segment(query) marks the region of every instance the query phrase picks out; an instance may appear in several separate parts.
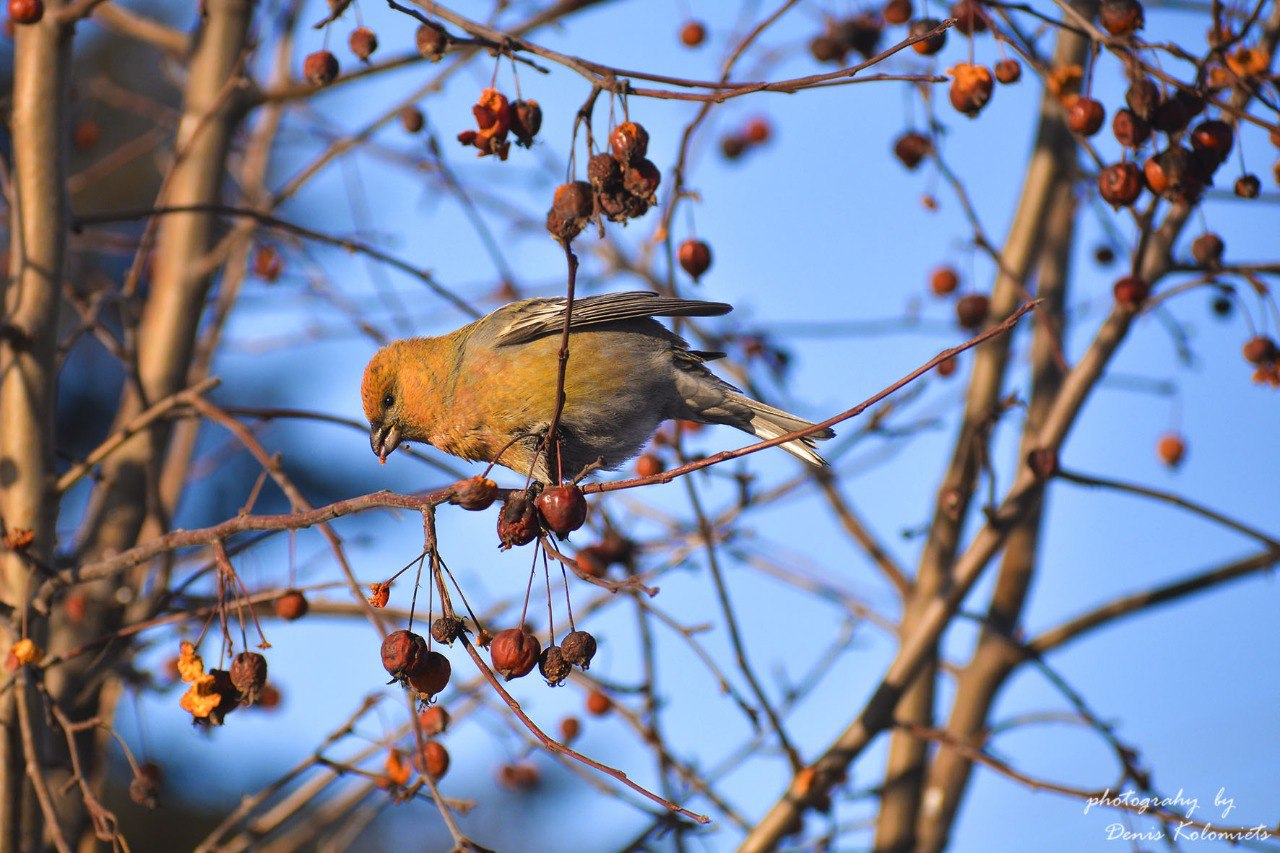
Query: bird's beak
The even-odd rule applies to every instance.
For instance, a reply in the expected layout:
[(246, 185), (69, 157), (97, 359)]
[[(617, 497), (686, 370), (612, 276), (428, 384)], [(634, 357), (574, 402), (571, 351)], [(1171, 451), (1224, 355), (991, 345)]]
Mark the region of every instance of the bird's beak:
[(372, 451), (378, 456), (380, 463), (385, 464), (386, 459), (400, 444), (402, 439), (401, 432), (395, 425), (375, 424), (371, 426), (370, 441)]

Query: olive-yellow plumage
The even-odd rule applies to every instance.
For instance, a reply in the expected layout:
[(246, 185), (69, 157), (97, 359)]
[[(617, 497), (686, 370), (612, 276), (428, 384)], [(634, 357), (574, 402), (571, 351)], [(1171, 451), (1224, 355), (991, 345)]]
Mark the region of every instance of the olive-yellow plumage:
[[(544, 482), (577, 475), (584, 467), (599, 460), (606, 469), (616, 468), (640, 451), (662, 421), (670, 419), (726, 424), (766, 439), (810, 426), (809, 422), (746, 397), (708, 371), (703, 362), (720, 354), (691, 351), (686, 342), (652, 318), (656, 316), (714, 316), (732, 310), (728, 304), (663, 297), (653, 293), (635, 292), (580, 298), (573, 303), (563, 410), (558, 429), (562, 471), (548, 471), (545, 454), (537, 452), (554, 413), (558, 360), (566, 306), (564, 298), (534, 299), (509, 304), (472, 323), (440, 337), (399, 340), (381, 349), (367, 365), (361, 389), (373, 451), (383, 460), (403, 441), (422, 441), (463, 459), (498, 463)], [(810, 464), (823, 465), (809, 437), (780, 445)], [(813, 439), (829, 438), (831, 430), (814, 433)]]

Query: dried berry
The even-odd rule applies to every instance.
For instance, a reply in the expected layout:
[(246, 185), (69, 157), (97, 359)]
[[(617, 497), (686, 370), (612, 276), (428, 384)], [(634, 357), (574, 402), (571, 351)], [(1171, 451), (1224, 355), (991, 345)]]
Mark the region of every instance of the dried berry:
[(955, 109), (971, 118), (976, 116), (990, 100), (994, 84), (990, 70), (984, 66), (961, 62), (949, 69), (947, 73), (953, 77), (949, 92), (951, 103)]
[(450, 715), (444, 708), (438, 705), (433, 705), (422, 709), (418, 715), (418, 723), (424, 734), (428, 737), (433, 737), (446, 731), (450, 722)]
[(1204, 232), (1193, 241), (1191, 249), (1192, 255), (1198, 265), (1208, 268), (1215, 268), (1220, 265), (1225, 247), (1222, 238), (1214, 232)]
[(239, 653), (233, 661), (229, 671), (231, 681), (246, 705), (252, 705), (257, 701), (266, 683), (267, 675), (267, 662), (264, 656), (256, 652), (247, 651)]
[(706, 37), (706, 30), (705, 26), (702, 22), (695, 20), (688, 20), (681, 27), (679, 33), (680, 42), (687, 47), (693, 48), (701, 46), (704, 42)]
[(1152, 191), (1171, 201), (1192, 202), (1199, 196), (1202, 185), (1195, 175), (1193, 159), (1190, 150), (1178, 146), (1174, 146), (1152, 156), (1144, 164), (1143, 171), (1148, 185)]
[(584, 219), (590, 216), (593, 210), (593, 193), (589, 183), (582, 181), (576, 181), (558, 187), (555, 192), (553, 204), (553, 210), (557, 216), (567, 220), (578, 219)]
[(897, 138), (894, 144), (893, 151), (896, 157), (910, 170), (914, 170), (927, 155), (933, 150), (928, 137), (916, 131), (907, 131)]
[(710, 247), (706, 242), (695, 239), (687, 239), (680, 244), (677, 254), (679, 265), (696, 281), (700, 280), (701, 276), (707, 272), (712, 262), (712, 256)]
[(369, 58), (376, 50), (378, 46), (378, 40), (376, 34), (371, 30), (365, 27), (359, 27), (351, 32), (349, 39), (349, 47), (351, 51), (358, 59), (367, 62)]
[(1112, 125), (1113, 134), (1118, 142), (1125, 147), (1136, 149), (1142, 146), (1150, 137), (1152, 133), (1152, 128), (1150, 124), (1139, 117), (1131, 110), (1125, 108), (1116, 112), (1113, 118)]
[(1234, 306), (1230, 297), (1221, 293), (1213, 297), (1211, 304), (1211, 310), (1214, 315), (1220, 319), (1228, 318), (1232, 314)]
[(277, 616), (286, 621), (295, 621), (305, 616), (309, 609), (309, 603), (303, 594), (297, 590), (288, 590), (274, 601), (274, 610)]
[(446, 748), (438, 742), (433, 740), (427, 740), (422, 746), (418, 754), (416, 762), (419, 771), (426, 774), (434, 781), (438, 781), (447, 773), (450, 763), (450, 757)]
[(493, 503), (497, 496), (498, 488), (495, 482), (485, 477), (479, 475), (454, 483), (450, 502), (467, 510), (480, 511), (487, 509)]
[(426, 22), (417, 28), (415, 36), (415, 43), (420, 55), (434, 62), (438, 62), (443, 56), (448, 46), (449, 37), (443, 26), (433, 22)]
[(1047, 447), (1034, 449), (1027, 454), (1027, 464), (1039, 480), (1046, 480), (1052, 478), (1058, 472), (1059, 460), (1057, 450)]
[(163, 774), (162, 768), (154, 762), (149, 761), (142, 764), (138, 769), (138, 774), (131, 781), (129, 787), (129, 795), (132, 802), (149, 809), (157, 808)]
[(934, 295), (943, 296), (953, 293), (959, 287), (959, 275), (953, 267), (945, 266), (934, 270), (930, 276), (929, 283), (930, 290)]
[(814, 59), (822, 63), (842, 63), (845, 53), (845, 46), (833, 34), (820, 34), (809, 42), (809, 50)]
[(432, 622), (430, 632), (433, 639), (445, 645), (450, 645), (465, 632), (465, 623), (458, 616), (440, 616)]
[(1147, 122), (1151, 122), (1154, 118), (1161, 99), (1159, 90), (1151, 80), (1145, 77), (1140, 77), (1132, 81), (1125, 94), (1126, 103), (1133, 114)]
[(987, 31), (990, 27), (990, 22), (980, 3), (975, 0), (958, 0), (950, 10), (950, 16), (956, 19), (955, 29), (965, 35), (971, 35)]
[(1186, 128), (1192, 119), (1204, 109), (1204, 101), (1195, 94), (1179, 89), (1172, 96), (1161, 101), (1151, 122), (1157, 130), (1170, 134), (1179, 132)]
[(722, 138), (720, 146), (722, 155), (728, 160), (732, 161), (736, 160), (744, 154), (748, 146), (747, 141), (737, 133), (729, 134)]
[(606, 575), (609, 562), (602, 553), (599, 545), (590, 545), (579, 550), (574, 561), (582, 573), (595, 578), (602, 578)]
[(1257, 197), (1260, 191), (1260, 181), (1256, 175), (1250, 174), (1245, 174), (1238, 178), (1235, 183), (1233, 189), (1236, 196), (1246, 199), (1252, 199)]
[(419, 671), (408, 678), (409, 685), (419, 693), (429, 698), (434, 696), (443, 691), (448, 684), (451, 676), (451, 665), (448, 659), (442, 654), (433, 650), (426, 653)]
[(536, 766), (527, 762), (518, 762), (504, 765), (498, 770), (498, 783), (503, 787), (514, 792), (523, 793), (534, 790), (541, 784), (541, 776)]
[(553, 645), (542, 651), (539, 657), (538, 665), (540, 673), (551, 687), (559, 686), (568, 676), (572, 669), (568, 661), (566, 661), (561, 650), (558, 646)]
[(8, 0), (8, 12), (9, 20), (15, 24), (26, 25), (35, 24), (42, 19), (44, 12), (44, 5), (43, 0)]
[(1244, 357), (1250, 364), (1259, 365), (1275, 362), (1280, 358), (1280, 348), (1273, 339), (1263, 336), (1258, 336), (1248, 341), (1243, 347), (1242, 352)]
[(1136, 276), (1126, 276), (1116, 281), (1113, 286), (1113, 294), (1116, 302), (1126, 308), (1133, 310), (1138, 309), (1148, 296), (1150, 291), (1149, 286), (1144, 280)]
[[(946, 40), (946, 31), (943, 30), (935, 34), (912, 44), (913, 50), (922, 55), (933, 55), (937, 53), (944, 47)], [(937, 19), (929, 18), (921, 18), (911, 21), (908, 31), (908, 36), (914, 38), (924, 36), (938, 27), (940, 23)]]
[(647, 153), (649, 135), (642, 125), (628, 121), (619, 124), (611, 132), (609, 138), (610, 148), (615, 159), (621, 164), (625, 165), (644, 158)]
[(1183, 461), (1186, 453), (1186, 444), (1184, 439), (1176, 433), (1168, 433), (1158, 438), (1156, 450), (1159, 460), (1169, 468), (1178, 468)]
[(875, 55), (882, 35), (883, 23), (878, 16), (868, 13), (861, 13), (850, 18), (838, 22), (833, 26), (834, 35), (847, 48), (867, 59)]
[(1121, 37), (1130, 35), (1137, 30), (1142, 28), (1144, 23), (1144, 11), (1141, 3), (1136, 0), (1103, 0), (1099, 10), (1099, 20), (1105, 30), (1113, 36)]
[(496, 155), (501, 160), (505, 160), (508, 154), (510, 145), (507, 138), (512, 122), (512, 111), (507, 98), (495, 89), (487, 88), (482, 91), (477, 103), (471, 108), (479, 130), (465, 130), (457, 136), (458, 140), (461, 144), (476, 147), (479, 152), (478, 156)]
[(425, 639), (416, 633), (402, 629), (391, 632), (382, 642), (381, 653), (383, 666), (394, 679), (402, 682), (423, 671), (428, 653)]
[(588, 181), (595, 189), (601, 191), (613, 190), (621, 186), (622, 176), (621, 168), (616, 160), (608, 154), (601, 153), (591, 157), (588, 163), (587, 172)]
[(530, 148), (541, 127), (542, 121), (542, 111), (537, 101), (531, 100), (518, 100), (511, 103), (510, 107), (512, 112), (511, 131), (516, 138), (516, 144), (526, 148)]
[(1141, 194), (1143, 187), (1143, 175), (1135, 164), (1127, 162), (1119, 162), (1106, 167), (1098, 174), (1098, 191), (1104, 201), (1116, 208), (1133, 204)]
[(567, 744), (573, 742), (580, 735), (581, 723), (577, 717), (571, 716), (563, 717), (558, 725), (561, 742)]
[(911, 0), (888, 0), (883, 7), (882, 16), (886, 23), (892, 25), (900, 25), (906, 23), (911, 17), (914, 11)]
[(541, 651), (540, 641), (530, 632), (522, 627), (507, 629), (500, 632), (493, 638), (489, 649), (494, 670), (508, 680), (525, 676), (538, 664)]
[(985, 323), (989, 308), (989, 299), (985, 294), (966, 294), (958, 300), (956, 306), (957, 319), (961, 328), (972, 331), (979, 329)]
[(322, 50), (307, 55), (304, 61), (304, 78), (314, 86), (327, 86), (339, 75), (339, 63), (335, 56), (327, 50)]
[(580, 488), (573, 484), (563, 484), (545, 489), (536, 500), (536, 504), (547, 527), (562, 538), (581, 527), (585, 522), (587, 514), (587, 504)]
[(560, 645), (560, 650), (565, 661), (586, 670), (595, 654), (597, 649), (596, 639), (588, 632), (579, 630), (572, 632), (565, 636)]
[(532, 501), (526, 492), (514, 492), (508, 496), (499, 514), (497, 529), (501, 549), (506, 550), (513, 546), (519, 546), (527, 544), (535, 539), (539, 532), (538, 514)]
[[(612, 530), (605, 533), (600, 542), (593, 547), (598, 548), (601, 556), (608, 564), (625, 564), (633, 559), (636, 547), (635, 543)], [(684, 429), (691, 431), (690, 426), (701, 426), (690, 422), (681, 422)]]
[(1088, 97), (1078, 97), (1073, 99), (1067, 111), (1067, 124), (1072, 131), (1083, 136), (1091, 136), (1097, 133), (1102, 126), (1105, 119), (1105, 109), (1099, 101)]
[(1200, 123), (1193, 130), (1190, 138), (1193, 149), (1197, 151), (1207, 151), (1216, 156), (1219, 161), (1225, 160), (1230, 153), (1233, 143), (1234, 134), (1229, 124), (1219, 119), (1211, 119)]
[(1021, 79), (1022, 69), (1021, 64), (1015, 59), (1007, 58), (999, 61), (995, 64), (994, 69), (996, 80), (1000, 83), (1006, 85), (1017, 83)]
[(416, 134), (422, 130), (425, 125), (425, 118), (421, 110), (413, 106), (406, 106), (400, 110), (399, 116), (401, 124), (405, 131)]
[(278, 250), (272, 245), (264, 244), (255, 248), (251, 262), (254, 275), (269, 283), (277, 281), (282, 273), (283, 269), (283, 260)]
[(624, 168), (623, 175), (623, 183), (626, 191), (649, 204), (656, 203), (656, 192), (661, 180), (661, 174), (657, 167), (649, 159), (641, 158), (633, 161), (631, 165)]
[(389, 582), (374, 582), (370, 584), (370, 596), (366, 599), (370, 605), (375, 608), (384, 608), (388, 605), (391, 583)]
[(611, 698), (600, 690), (596, 689), (591, 691), (586, 698), (585, 707), (588, 713), (594, 716), (601, 716), (608, 713), (612, 709), (613, 705)]

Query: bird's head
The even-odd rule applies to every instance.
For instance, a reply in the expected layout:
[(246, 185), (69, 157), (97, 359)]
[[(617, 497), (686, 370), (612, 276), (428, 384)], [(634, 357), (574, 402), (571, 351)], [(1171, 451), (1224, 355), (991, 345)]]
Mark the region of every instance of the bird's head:
[(398, 341), (378, 351), (370, 361), (364, 372), (361, 391), (364, 411), (370, 425), (370, 443), (373, 451), (383, 464), (405, 437), (406, 427), (400, 365), (402, 358), (401, 348)]

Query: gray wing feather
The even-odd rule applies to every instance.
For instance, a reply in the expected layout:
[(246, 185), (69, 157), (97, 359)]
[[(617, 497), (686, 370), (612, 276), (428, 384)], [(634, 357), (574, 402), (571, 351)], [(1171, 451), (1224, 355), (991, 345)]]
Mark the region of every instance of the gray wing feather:
[[(613, 322), (660, 316), (718, 316), (729, 312), (733, 307), (724, 303), (665, 297), (653, 292), (639, 291), (578, 298), (574, 300), (571, 323), (573, 329)], [(528, 300), (499, 310), (512, 312), (511, 321), (493, 341), (495, 347), (524, 343), (546, 335), (562, 332), (567, 299), (560, 297)]]

